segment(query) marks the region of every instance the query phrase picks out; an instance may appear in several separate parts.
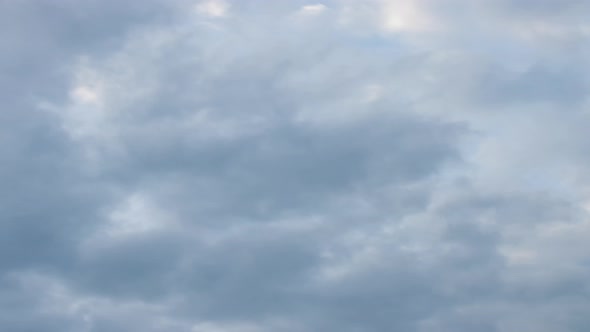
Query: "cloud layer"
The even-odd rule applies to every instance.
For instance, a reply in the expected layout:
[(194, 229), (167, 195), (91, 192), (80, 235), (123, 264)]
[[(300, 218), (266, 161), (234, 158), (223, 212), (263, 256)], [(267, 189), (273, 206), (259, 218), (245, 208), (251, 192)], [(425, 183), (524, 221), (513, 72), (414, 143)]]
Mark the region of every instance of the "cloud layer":
[(33, 0), (0, 2), (0, 84), (4, 110), (0, 115), (1, 200), (0, 247), (0, 329), (8, 331), (184, 331), (189, 332), (424, 331), (583, 332), (590, 323), (588, 244), (590, 237), (588, 112), (589, 6), (582, 1), (352, 0), (316, 2), (202, 0), (124, 2), (110, 1)]

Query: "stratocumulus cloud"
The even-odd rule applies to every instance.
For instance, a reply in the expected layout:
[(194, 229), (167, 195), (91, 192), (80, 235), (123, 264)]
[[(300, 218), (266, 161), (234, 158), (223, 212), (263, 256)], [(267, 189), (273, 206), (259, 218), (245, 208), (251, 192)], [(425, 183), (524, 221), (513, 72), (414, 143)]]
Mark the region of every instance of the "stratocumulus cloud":
[(0, 250), (0, 331), (171, 331), (202, 332), (415, 331), (582, 332), (589, 326), (590, 232), (588, 114), (590, 7), (584, 0), (527, 1), (521, 0), (352, 0), (300, 1), (176, 0), (118, 1), (27, 0), (0, 2), (0, 91), (4, 107), (0, 117), (1, 198)]

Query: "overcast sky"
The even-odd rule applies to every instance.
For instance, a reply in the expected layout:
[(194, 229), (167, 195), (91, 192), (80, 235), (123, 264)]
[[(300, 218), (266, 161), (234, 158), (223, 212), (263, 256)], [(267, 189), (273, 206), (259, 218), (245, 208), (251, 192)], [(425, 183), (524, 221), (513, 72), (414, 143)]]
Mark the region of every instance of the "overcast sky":
[(590, 0), (328, 0), (317, 2), (289, 0), (1, 0), (0, 7), (0, 331), (19, 332), (587, 332), (590, 325), (590, 22)]

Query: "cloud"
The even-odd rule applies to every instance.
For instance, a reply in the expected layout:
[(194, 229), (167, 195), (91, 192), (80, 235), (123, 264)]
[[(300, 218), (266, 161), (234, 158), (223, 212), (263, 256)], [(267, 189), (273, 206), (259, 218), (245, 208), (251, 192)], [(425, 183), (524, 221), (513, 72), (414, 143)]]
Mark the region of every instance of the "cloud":
[(320, 14), (328, 8), (324, 4), (318, 3), (320, 4), (305, 5), (301, 7), (300, 12), (305, 15), (316, 15)]
[(434, 25), (434, 19), (427, 11), (423, 3), (419, 1), (407, 0), (403, 0), (399, 1), (383, 1), (385, 11), (383, 19), (383, 28), (388, 31), (400, 33), (401, 32), (411, 32), (427, 30), (435, 28)]
[(203, 1), (197, 4), (196, 8), (198, 13), (208, 16), (213, 17), (222, 17), (226, 16), (230, 6), (226, 1), (220, 0), (206, 0), (208, 1)]
[(6, 26), (0, 46), (0, 83), (5, 110), (0, 116), (0, 178), (3, 182), (0, 229), (0, 328), (12, 331), (305, 331), (582, 331), (587, 325), (587, 293), (588, 177), (587, 47), (583, 42), (588, 6), (575, 1), (357, 1), (293, 2), (185, 1), (126, 3), (63, 0), (53, 3), (13, 2), (0, 4), (0, 17)]

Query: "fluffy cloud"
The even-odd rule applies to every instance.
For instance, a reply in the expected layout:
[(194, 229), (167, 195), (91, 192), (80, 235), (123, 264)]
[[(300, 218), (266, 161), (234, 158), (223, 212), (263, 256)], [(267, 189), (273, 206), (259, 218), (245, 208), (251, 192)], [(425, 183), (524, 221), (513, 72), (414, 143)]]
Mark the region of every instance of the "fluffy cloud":
[(588, 221), (587, 94), (587, 7), (581, 1), (531, 1), (397, 0), (304, 2), (300, 1), (152, 1), (120, 4), (113, 1), (32, 1), (0, 3), (0, 19), (5, 22), (0, 47), (1, 87), (5, 110), (0, 117), (1, 198), (0, 327), (12, 331), (320, 331), (582, 331), (588, 324)]

